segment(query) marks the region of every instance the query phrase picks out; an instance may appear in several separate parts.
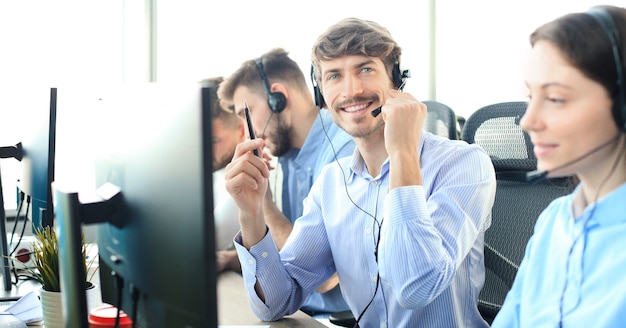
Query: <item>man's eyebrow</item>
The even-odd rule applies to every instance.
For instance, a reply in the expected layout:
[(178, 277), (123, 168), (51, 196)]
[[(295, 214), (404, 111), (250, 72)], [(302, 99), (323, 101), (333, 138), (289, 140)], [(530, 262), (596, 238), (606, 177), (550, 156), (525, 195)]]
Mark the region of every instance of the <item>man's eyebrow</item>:
[(374, 63), (374, 60), (370, 59), (368, 59), (361, 62), (359, 63), (354, 66), (356, 68), (361, 68), (363, 67)]
[(335, 74), (339, 72), (339, 69), (337, 68), (332, 68), (327, 70), (323, 72), (322, 71), (322, 76), (325, 76)]

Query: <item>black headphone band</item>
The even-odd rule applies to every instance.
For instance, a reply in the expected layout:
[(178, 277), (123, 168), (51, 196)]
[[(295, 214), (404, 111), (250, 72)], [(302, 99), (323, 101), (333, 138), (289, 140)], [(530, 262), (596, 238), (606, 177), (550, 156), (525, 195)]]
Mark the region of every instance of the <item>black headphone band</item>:
[(315, 104), (319, 109), (323, 108), (325, 104), (322, 93), (321, 92), (318, 85), (315, 75), (315, 68), (314, 64), (311, 64), (310, 76), (312, 85), (313, 87), (313, 95), (315, 103)]
[(270, 94), (270, 89), (268, 81), (265, 73), (264, 68), (262, 61), (262, 58), (256, 58), (255, 61), (256, 66), (261, 77), (262, 82), (268, 95)]
[(263, 84), (266, 91), (267, 95), (268, 104), (270, 109), (273, 113), (277, 114), (283, 111), (286, 106), (286, 98), (284, 94), (280, 92), (271, 92), (270, 87), (264, 68), (261, 57), (255, 59), (255, 64), (260, 75)]
[(613, 114), (618, 126), (621, 130), (626, 131), (626, 93), (624, 83), (626, 83), (624, 79), (623, 70), (622, 59), (619, 46), (619, 34), (616, 26), (609, 12), (600, 8), (593, 8), (586, 12), (586, 14), (593, 18), (602, 28), (608, 37), (611, 44), (612, 52), (615, 64), (616, 72), (616, 76), (617, 94), (614, 98)]

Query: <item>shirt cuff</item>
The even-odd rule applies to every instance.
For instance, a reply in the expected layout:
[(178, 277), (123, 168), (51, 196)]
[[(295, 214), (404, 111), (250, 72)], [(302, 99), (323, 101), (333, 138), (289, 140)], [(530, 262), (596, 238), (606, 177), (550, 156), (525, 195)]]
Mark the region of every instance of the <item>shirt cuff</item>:
[(242, 245), (241, 231), (236, 235), (234, 239), (237, 252), (242, 268), (244, 274), (249, 273), (255, 278), (258, 272), (262, 272), (273, 263), (280, 260), (279, 254), (275, 245), (270, 231), (269, 229), (264, 238), (248, 250)]
[(257, 276), (268, 275), (268, 268), (275, 267), (276, 263), (280, 263), (280, 257), (277, 249), (275, 245), (271, 233), (269, 229), (264, 238), (248, 250), (242, 244), (241, 231), (234, 238), (234, 242), (242, 269), (242, 276), (244, 280), (244, 285), (254, 312), (261, 318), (270, 316), (269, 309), (265, 303), (258, 297), (254, 288), (257, 281)]

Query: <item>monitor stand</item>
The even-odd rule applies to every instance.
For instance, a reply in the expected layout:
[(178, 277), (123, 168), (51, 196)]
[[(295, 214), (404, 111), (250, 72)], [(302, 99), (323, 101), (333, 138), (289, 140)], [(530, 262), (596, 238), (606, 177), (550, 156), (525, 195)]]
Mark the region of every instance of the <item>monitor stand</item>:
[(0, 171), (0, 250), (0, 254), (2, 257), (0, 260), (0, 273), (3, 277), (3, 287), (1, 290), (4, 292), (10, 292), (12, 288), (11, 283), (11, 274), (9, 266), (8, 249), (8, 243), (6, 233), (6, 218), (2, 185), (1, 169)]

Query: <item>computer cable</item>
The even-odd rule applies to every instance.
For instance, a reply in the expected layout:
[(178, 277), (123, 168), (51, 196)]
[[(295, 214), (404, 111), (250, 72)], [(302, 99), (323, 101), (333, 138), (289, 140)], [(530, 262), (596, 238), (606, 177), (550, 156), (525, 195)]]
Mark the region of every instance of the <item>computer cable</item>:
[[(11, 235), (9, 240), (8, 241), (8, 247), (10, 247), (13, 243), (13, 239), (16, 229), (23, 207), (23, 206), (25, 199), (25, 193), (21, 191), (20, 192), (19, 196), (19, 201), (16, 213)], [(16, 245), (15, 247), (8, 255), (10, 256), (16, 251), (17, 247)], [(27, 216), (28, 215), (24, 215), (24, 220), (26, 220)]]
[(132, 308), (132, 314), (131, 318), (133, 319), (132, 327), (134, 328), (137, 327), (137, 318), (139, 297), (140, 296), (139, 291), (132, 283), (129, 287), (131, 291), (132, 303), (133, 301)]
[[(15, 220), (10, 239), (8, 242), (7, 248), (10, 248), (13, 243), (13, 239), (15, 232), (20, 216), (22, 212), (24, 202), (26, 197), (24, 192), (20, 191), (18, 207), (16, 211)], [(28, 203), (25, 216), (24, 214), (24, 225), (21, 236), (14, 247), (7, 255), (11, 261), (18, 261), (18, 258), (13, 259), (13, 255), (17, 250), (22, 240), (27, 220), (27, 213), (29, 209), (30, 201), (30, 196), (26, 198)], [(11, 282), (15, 285), (19, 284), (20, 276), (16, 265), (11, 265), (10, 270), (15, 280)], [(21, 256), (30, 256), (33, 252), (29, 252), (24, 254), (18, 254)], [(35, 278), (30, 275), (26, 278), (31, 279)]]
[(122, 305), (123, 298), (122, 296), (123, 290), (123, 286), (124, 282), (122, 277), (115, 271), (112, 271), (111, 274), (114, 278), (117, 290), (117, 305), (116, 303), (117, 311), (114, 328), (119, 328), (120, 322), (120, 316)]
[[(25, 232), (28, 220), (28, 215), (29, 211), (33, 211), (30, 206), (31, 204), (31, 197), (27, 195), (26, 200), (27, 204), (25, 212), (23, 218), (23, 223), (20, 235), (14, 247), (8, 256), (12, 257), (19, 247), (19, 246), (23, 239)], [(18, 210), (13, 227), (12, 231), (11, 238), (9, 245), (13, 244), (13, 239), (15, 235), (17, 226), (19, 219), (21, 210)], [(20, 192), (21, 196), (20, 207), (23, 202), (24, 193)]]

